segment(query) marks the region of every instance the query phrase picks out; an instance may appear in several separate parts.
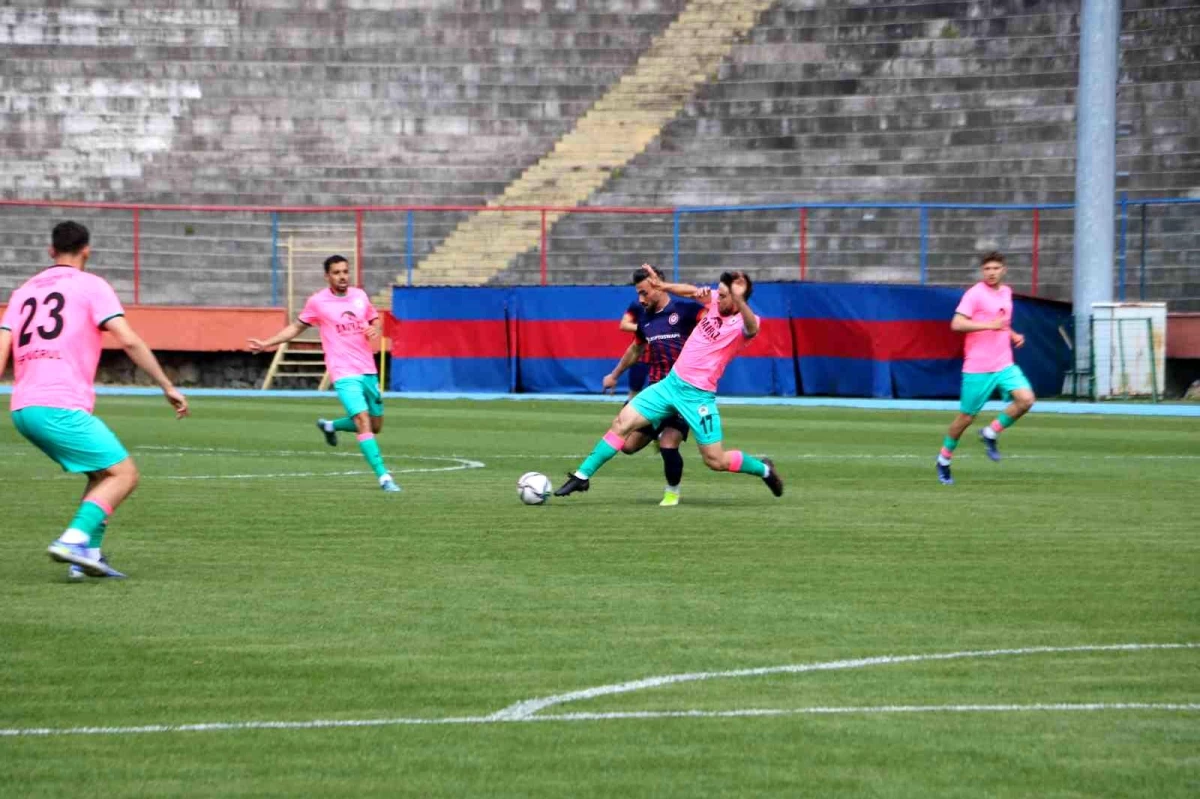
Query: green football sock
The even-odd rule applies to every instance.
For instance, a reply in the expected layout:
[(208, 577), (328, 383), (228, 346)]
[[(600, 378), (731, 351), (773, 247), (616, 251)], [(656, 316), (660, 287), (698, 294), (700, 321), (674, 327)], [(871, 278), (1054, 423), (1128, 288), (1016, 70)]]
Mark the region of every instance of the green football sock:
[(578, 474), (584, 477), (584, 479), (589, 479), (620, 450), (624, 443), (620, 438), (610, 431), (598, 442), (591, 453), (578, 469)]
[(98, 550), (101, 548), (103, 540), (107, 531), (107, 519), (100, 524), (95, 533), (91, 535), (89, 546)]
[(84, 500), (67, 528), (78, 530), (89, 537), (89, 546), (99, 547), (104, 534), (104, 527), (108, 514), (101, 506), (89, 500)]
[(335, 431), (346, 432), (355, 432), (357, 429), (353, 418), (349, 417), (343, 417), (333, 421), (332, 426)]
[(737, 450), (729, 452), (731, 459), (731, 465), (736, 472), (749, 474), (761, 477), (765, 477), (767, 473), (767, 467), (763, 462), (753, 456)]
[(1016, 420), (1006, 414), (1007, 413), (1002, 412), (998, 414), (996, 421), (1000, 424), (1002, 428), (1006, 429), (1014, 424)]
[(943, 446), (947, 451), (953, 452), (959, 443), (957, 439), (954, 439), (947, 435), (944, 438), (943, 442)]
[(361, 434), (358, 441), (360, 449), (364, 457), (374, 472), (377, 478), (382, 476), (387, 473), (381, 452), (375, 439), (373, 434), (368, 433), (366, 434)]

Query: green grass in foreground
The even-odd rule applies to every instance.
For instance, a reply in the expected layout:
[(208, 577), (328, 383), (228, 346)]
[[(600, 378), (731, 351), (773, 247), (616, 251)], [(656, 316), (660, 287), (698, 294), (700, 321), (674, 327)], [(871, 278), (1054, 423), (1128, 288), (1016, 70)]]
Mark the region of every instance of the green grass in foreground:
[[(479, 718), (524, 700), (663, 675), (993, 649), (1200, 642), (1200, 545), (1196, 513), (1200, 473), (1200, 426), (1193, 420), (1033, 415), (1004, 435), (1004, 462), (990, 464), (969, 432), (955, 461), (956, 487), (939, 486), (931, 464), (950, 414), (725, 407), (727, 445), (774, 457), (788, 484), (777, 501), (756, 478), (709, 473), (688, 444), (682, 506), (660, 510), (661, 462), (653, 450), (612, 461), (584, 494), (528, 509), (515, 500), (514, 480), (525, 470), (544, 471), (557, 485), (602, 434), (616, 406), (530, 402), (391, 402), (380, 443), (405, 493), (383, 495), (366, 469), (349, 435), (337, 451), (326, 447), (311, 421), (336, 409), (330, 401), (197, 399), (194, 418), (176, 424), (159, 400), (103, 398), (97, 410), (139, 460), (144, 483), (112, 522), (105, 550), (130, 581), (71, 585), (42, 552), (69, 517), (81, 489), (2, 421), (0, 440), (4, 557), (0, 559), (0, 729), (120, 727), (214, 722)], [(1200, 710), (1112, 709), (1112, 704), (1200, 704), (1200, 648), (1032, 653), (698, 680), (556, 704), (535, 715), (644, 713), (648, 716), (579, 720), (54, 736), (0, 735), (0, 795), (645, 796), (1194, 796), (1200, 793)], [(880, 712), (883, 707), (1027, 706), (1101, 704), (1109, 709)], [(795, 711), (862, 708), (854, 713), (672, 717), (667, 712)]]

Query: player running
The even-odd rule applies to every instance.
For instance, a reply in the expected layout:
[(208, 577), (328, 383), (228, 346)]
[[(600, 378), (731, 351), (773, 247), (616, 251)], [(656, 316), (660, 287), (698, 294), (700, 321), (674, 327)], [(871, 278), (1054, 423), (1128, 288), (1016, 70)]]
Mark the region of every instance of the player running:
[(591, 477), (621, 449), (630, 435), (641, 428), (660, 425), (669, 415), (677, 413), (695, 433), (703, 460), (711, 470), (749, 473), (762, 478), (775, 496), (782, 496), (783, 482), (770, 459), (759, 460), (738, 450), (725, 451), (722, 446), (722, 428), (716, 398), (717, 384), (727, 365), (759, 330), (759, 319), (746, 303), (753, 289), (751, 279), (742, 272), (722, 273), (715, 296), (710, 288), (681, 284), (667, 284), (652, 278), (651, 284), (679, 297), (696, 299), (708, 309), (685, 344), (674, 365), (666, 377), (640, 393), (624, 407), (588, 457), (555, 493), (558, 497), (589, 489)]
[[(636, 337), (614, 369), (602, 381), (605, 391), (613, 391), (623, 371), (644, 361), (648, 367), (647, 381), (652, 385), (665, 378), (676, 361), (685, 343), (705, 311), (704, 307), (693, 301), (674, 298), (664, 290), (653, 267), (646, 264), (633, 273), (632, 282), (638, 294), (638, 301), (633, 305)], [(680, 443), (688, 438), (688, 424), (676, 413), (672, 413), (656, 426), (649, 426), (633, 431), (626, 439), (621, 452), (635, 454), (656, 438), (663, 463), (666, 486), (660, 506), (671, 507), (679, 505), (683, 462), (679, 449)]]
[(1011, 329), (1013, 307), (1011, 287), (1002, 284), (1006, 271), (1004, 256), (998, 252), (990, 252), (981, 259), (982, 280), (968, 290), (957, 307), (951, 323), (951, 330), (965, 333), (963, 374), (959, 414), (950, 425), (936, 461), (939, 482), (946, 485), (954, 485), (950, 467), (953, 454), (960, 438), (995, 390), (999, 388), (1009, 405), (993, 422), (978, 433), (987, 455), (992, 461), (1000, 461), (997, 437), (1032, 408), (1036, 399), (1031, 385), (1013, 359), (1012, 348), (1024, 346), (1025, 337)]
[(101, 549), (109, 518), (138, 485), (138, 468), (114, 433), (93, 412), (95, 401), (94, 381), (102, 346), (101, 331), (110, 332), (135, 364), (150, 375), (180, 418), (189, 414), (187, 399), (170, 382), (151, 351), (124, 318), (124, 311), (112, 287), (102, 278), (84, 271), (91, 254), (89, 230), (81, 224), (66, 220), (53, 228), (49, 253), (56, 262), (14, 290), (0, 324), (0, 376), (12, 351), (16, 379), (9, 409), (16, 429), (64, 470), (88, 477), (80, 506), (64, 532), (47, 549), (52, 560), (70, 564), (68, 578), (77, 580), (87, 576), (119, 579), (127, 576), (110, 566)]
[(386, 468), (375, 437), (383, 428), (383, 402), (371, 344), (381, 338), (382, 320), (364, 290), (350, 285), (350, 271), (347, 259), (339, 255), (332, 255), (323, 262), (328, 287), (310, 295), (296, 320), (266, 340), (249, 339), (249, 349), (256, 353), (293, 339), (311, 326), (318, 326), (326, 363), (335, 389), (347, 415), (335, 420), (317, 419), (317, 425), (330, 446), (337, 446), (337, 432), (356, 432), (360, 450), (385, 492), (400, 492), (400, 488)]

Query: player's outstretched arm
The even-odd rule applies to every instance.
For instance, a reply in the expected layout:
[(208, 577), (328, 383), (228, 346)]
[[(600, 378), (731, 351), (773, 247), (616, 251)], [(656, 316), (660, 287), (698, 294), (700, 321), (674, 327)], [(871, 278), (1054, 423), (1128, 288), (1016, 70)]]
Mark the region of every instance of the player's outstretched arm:
[(640, 358), (645, 346), (641, 341), (633, 341), (629, 346), (618, 363), (610, 373), (603, 378), (602, 384), (606, 392), (610, 392), (615, 389), (619, 377)]
[(710, 289), (707, 287), (699, 287), (691, 284), (663, 282), (658, 276), (651, 279), (651, 285), (679, 297), (689, 299), (706, 299)]
[(248, 347), (251, 352), (258, 353), (282, 343), (290, 341), (304, 331), (309, 326), (297, 320), (293, 322), (269, 338), (264, 340), (252, 338), (248, 339)]
[(0, 329), (0, 379), (4, 374), (12, 345), (12, 337), (11, 332), (7, 329)]
[(189, 414), (186, 397), (175, 388), (161, 367), (153, 353), (123, 317), (116, 317), (104, 323), (104, 329), (112, 335), (122, 347), (133, 362), (150, 376), (153, 381), (160, 387), (169, 403), (174, 407), (178, 419)]
[(627, 311), (622, 317), (619, 324), (619, 328), (622, 332), (631, 333), (637, 333), (637, 323), (632, 314)]

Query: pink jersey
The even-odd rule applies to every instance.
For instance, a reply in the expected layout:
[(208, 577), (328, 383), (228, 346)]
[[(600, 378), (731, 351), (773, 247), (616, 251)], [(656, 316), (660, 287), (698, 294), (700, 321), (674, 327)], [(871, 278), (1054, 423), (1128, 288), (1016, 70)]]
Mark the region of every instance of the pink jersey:
[(981, 281), (970, 288), (964, 295), (956, 309), (956, 314), (960, 314), (975, 322), (988, 322), (1003, 318), (1007, 323), (1004, 329), (971, 332), (965, 335), (963, 373), (988, 373), (1003, 370), (1014, 363), (1010, 336), (1013, 305), (1011, 287), (1004, 285), (994, 289)]
[(722, 316), (718, 309), (717, 289), (713, 289), (707, 312), (700, 320), (687, 340), (675, 363), (673, 370), (677, 376), (692, 386), (709, 391), (716, 392), (718, 382), (728, 364), (749, 341), (745, 334), (745, 325), (741, 313), (736, 313), (730, 316)]
[(125, 313), (113, 289), (103, 278), (69, 266), (58, 265), (47, 269), (31, 278), (12, 293), (0, 326), (12, 332), (15, 384), (10, 406), (13, 411), (32, 406), (82, 410), (91, 413), (95, 404), (94, 379), (101, 352), (101, 327), (106, 321)]
[(328, 287), (310, 296), (298, 317), (299, 321), (311, 326), (318, 326), (327, 368), (333, 381), (352, 376), (377, 374), (371, 342), (366, 338), (365, 331), (378, 315), (366, 293), (357, 287), (350, 287), (343, 296), (336, 295)]

